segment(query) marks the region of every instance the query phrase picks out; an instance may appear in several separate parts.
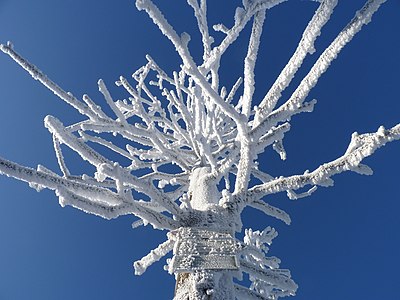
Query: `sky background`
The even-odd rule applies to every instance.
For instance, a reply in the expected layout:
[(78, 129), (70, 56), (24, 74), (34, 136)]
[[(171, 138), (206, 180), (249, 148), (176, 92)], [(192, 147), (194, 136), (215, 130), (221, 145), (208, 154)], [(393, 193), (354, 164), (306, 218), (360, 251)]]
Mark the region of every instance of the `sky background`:
[[(49, 191), (36, 192), (23, 183), (0, 175), (0, 300), (31, 299), (172, 299), (175, 279), (162, 270), (165, 259), (154, 265), (141, 277), (134, 276), (132, 264), (165, 240), (165, 233), (147, 226), (132, 231), (131, 224), (136, 218), (128, 216), (108, 221), (68, 207), (61, 209), (55, 195)], [(285, 193), (270, 197), (268, 202), (290, 212), (292, 225), (288, 226), (251, 209), (244, 212), (244, 226), (262, 230), (270, 224), (280, 232), (269, 253), (282, 259), (281, 267), (291, 269), (293, 279), (299, 284), (296, 300), (371, 299), (399, 299), (400, 240), (399, 195), (400, 142), (389, 144), (364, 161), (375, 170), (374, 176), (362, 176), (352, 173), (337, 175), (334, 188), (321, 188), (311, 197), (295, 201), (287, 200)], [(108, 83), (112, 94), (123, 97), (121, 89), (111, 85), (121, 75), (127, 77), (146, 62), (145, 54), (149, 53), (166, 71), (171, 72), (181, 63), (173, 48), (144, 13), (137, 11), (133, 0), (108, 1), (104, 0), (0, 0), (0, 42), (11, 40), (19, 52), (42, 69), (50, 78), (79, 97), (85, 92), (103, 105), (96, 83), (100, 77)], [(298, 174), (341, 156), (346, 149), (352, 132), (373, 132), (382, 124), (388, 128), (400, 122), (399, 72), (400, 68), (400, 0), (389, 0), (340, 55), (310, 94), (307, 100), (318, 99), (314, 113), (298, 115), (292, 119), (292, 130), (284, 137), (288, 158), (284, 163), (270, 150), (260, 157), (260, 165), (274, 176)], [(5, 55), (0, 54), (0, 156), (31, 167), (41, 164), (53, 170), (58, 170), (50, 135), (43, 125), (43, 118), (50, 113), (67, 124), (80, 120), (80, 115), (33, 79)], [(317, 2), (290, 0), (268, 12), (256, 69), (256, 102), (262, 98), (296, 47), (302, 32), (317, 7)], [(316, 43), (317, 53), (307, 58), (302, 69), (283, 97), (287, 97), (321, 52), (362, 5), (364, 0), (340, 1), (329, 24), (324, 27), (321, 38)], [(179, 33), (186, 31), (192, 35), (191, 49), (198, 60), (199, 37), (192, 12), (184, 0), (164, 1), (155, 1)], [(221, 82), (230, 87), (242, 73), (250, 25), (222, 60)], [(235, 7), (240, 1), (216, 0), (209, 4), (209, 24), (221, 23), (231, 27)], [(70, 154), (69, 166), (76, 172), (85, 167), (76, 155)]]

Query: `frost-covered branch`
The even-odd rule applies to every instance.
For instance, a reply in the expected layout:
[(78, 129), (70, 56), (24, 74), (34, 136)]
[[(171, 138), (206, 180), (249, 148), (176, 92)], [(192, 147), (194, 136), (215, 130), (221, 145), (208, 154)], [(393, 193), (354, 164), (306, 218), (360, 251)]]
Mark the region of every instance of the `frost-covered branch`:
[(175, 241), (171, 239), (168, 239), (168, 240), (160, 244), (157, 248), (150, 251), (150, 253), (138, 261), (134, 262), (134, 266), (135, 272), (136, 275), (140, 275), (144, 273), (148, 267), (163, 257), (169, 252), (173, 249)]
[(308, 185), (323, 186), (329, 186), (333, 185), (333, 181), (331, 177), (345, 171), (352, 171), (360, 174), (371, 175), (373, 171), (367, 166), (360, 163), (363, 159), (371, 155), (379, 148), (383, 146), (388, 142), (400, 139), (400, 124), (399, 124), (387, 130), (381, 126), (376, 133), (370, 133), (359, 135), (356, 133), (353, 134), (348, 148), (345, 154), (339, 158), (331, 162), (322, 165), (312, 172), (306, 172), (302, 175), (296, 175), (288, 177), (280, 177), (263, 184), (255, 186), (242, 195), (238, 195), (235, 201), (242, 202), (242, 206), (252, 202), (266, 195), (272, 194), (289, 190), (296, 190)]
[(253, 25), (247, 53), (245, 60), (244, 69), (244, 87), (243, 98), (242, 113), (248, 117), (249, 117), (251, 109), (251, 102), (253, 97), (254, 91), (255, 80), (254, 75), (254, 71), (259, 48), (261, 35), (264, 22), (265, 18), (265, 10), (261, 10), (256, 13), (254, 17)]
[(90, 213), (101, 216), (108, 219), (114, 218), (120, 215), (129, 214), (133, 214), (145, 220), (156, 228), (165, 229), (174, 229), (178, 227), (178, 223), (166, 216), (149, 209), (135, 202), (128, 202), (121, 196), (108, 189), (92, 185), (82, 183), (69, 179), (64, 178), (52, 173), (45, 172), (21, 166), (17, 164), (4, 159), (0, 158), (0, 173), (29, 183), (38, 188), (47, 188), (56, 191), (62, 205), (70, 205)]
[[(304, 78), (288, 100), (282, 105), (274, 111), (263, 117), (259, 114), (256, 121), (257, 126), (263, 126), (264, 129), (274, 125), (278, 122), (289, 118), (296, 113), (298, 109), (302, 107), (303, 103), (311, 89), (315, 86), (320, 77), (328, 68), (332, 62), (347, 43), (351, 41), (354, 36), (361, 30), (362, 26), (369, 23), (373, 15), (386, 0), (368, 0), (365, 4), (356, 14), (355, 16), (328, 47), (324, 51), (320, 56), (309, 72)], [(270, 104), (264, 106), (266, 111), (272, 107), (276, 101), (270, 101)], [(277, 118), (276, 115), (284, 114), (284, 118)], [(269, 126), (264, 126), (266, 122)]]
[(320, 34), (322, 28), (329, 19), (333, 11), (337, 4), (338, 0), (323, 0), (319, 6), (311, 20), (304, 31), (301, 39), (293, 55), (261, 102), (256, 112), (255, 119), (253, 126), (257, 126), (260, 120), (264, 118), (275, 106), (280, 97), (282, 92), (290, 83), (296, 72), (301, 66), (306, 55), (314, 53), (314, 43), (316, 39)]
[(202, 36), (202, 41), (204, 49), (203, 60), (207, 59), (210, 53), (211, 49), (211, 44), (213, 43), (214, 39), (209, 35), (209, 31), (208, 27), (207, 18), (206, 11), (207, 13), (207, 5), (206, 0), (200, 0), (200, 5), (198, 1), (199, 0), (187, 0), (188, 4), (193, 8), (195, 17), (196, 17), (197, 22), (199, 30)]
[(234, 284), (234, 286), (236, 294), (236, 299), (257, 300), (270, 300), (273, 298), (268, 297), (264, 297), (264, 296), (245, 287), (241, 286), (237, 284)]
[(255, 139), (260, 138), (267, 130), (267, 132), (277, 124), (280, 122), (285, 122), (291, 119), (291, 117), (297, 114), (305, 112), (312, 112), (317, 101), (316, 98), (312, 100), (304, 103), (298, 107), (292, 110), (288, 110), (284, 109), (280, 110), (275, 110), (257, 126), (251, 130), (251, 136)]
[(136, 5), (139, 10), (144, 10), (150, 17), (160, 30), (172, 43), (183, 61), (185, 68), (185, 72), (192, 76), (196, 83), (201, 86), (203, 90), (217, 105), (221, 106), (228, 111), (228, 114), (237, 118), (237, 112), (233, 110), (233, 108), (225, 104), (225, 102), (221, 100), (217, 92), (213, 90), (211, 86), (204, 77), (204, 75), (200, 73), (188, 49), (188, 44), (190, 40), (190, 36), (186, 33), (184, 33), (179, 37), (175, 30), (168, 22), (158, 8), (155, 6), (151, 0), (137, 0)]
[(247, 294), (252, 299), (277, 299), (284, 296), (295, 295), (298, 286), (291, 278), (289, 270), (279, 269), (280, 260), (275, 257), (267, 257), (268, 251), (273, 239), (277, 236), (277, 232), (272, 227), (268, 227), (262, 231), (254, 231), (251, 229), (246, 229), (244, 239), (244, 247), (241, 253), (240, 265), (242, 271), (249, 274), (251, 284), (248, 294), (238, 286), (236, 289), (239, 294), (243, 296)]
[(271, 205), (263, 201), (257, 200), (250, 202), (249, 206), (259, 210), (263, 212), (267, 215), (274, 217), (284, 222), (288, 225), (290, 225), (291, 221), (290, 217), (287, 213), (282, 210)]
[(214, 30), (220, 30), (224, 32), (226, 36), (222, 42), (217, 46), (213, 48), (208, 59), (201, 68), (205, 70), (208, 70), (213, 67), (216, 63), (218, 64), (221, 57), (232, 43), (236, 40), (242, 31), (245, 27), (247, 23), (257, 12), (270, 9), (279, 4), (287, 0), (260, 0), (254, 1), (244, 0), (243, 3), (244, 7), (238, 7), (235, 12), (234, 22), (234, 26), (230, 29), (228, 29), (224, 26), (222, 24), (214, 25)]
[(240, 135), (240, 158), (239, 162), (237, 166), (238, 171), (237, 172), (235, 184), (235, 194), (240, 193), (247, 189), (254, 157), (252, 157), (252, 144), (247, 135)]
[(18, 54), (13, 48), (12, 44), (8, 41), (7, 45), (0, 44), (0, 50), (9, 56), (30, 74), (34, 79), (39, 81), (61, 99), (75, 108), (82, 114), (86, 115), (91, 118), (95, 118), (96, 114), (87, 106), (81, 102), (70, 93), (65, 91), (55, 83), (52, 81), (35, 66)]
[[(242, 101), (242, 112), (248, 119), (251, 109), (251, 103), (254, 92), (254, 71), (263, 25), (265, 18), (265, 10), (259, 10), (254, 16), (254, 20), (247, 53), (244, 66), (244, 89)], [(240, 157), (235, 185), (235, 193), (240, 193), (247, 188), (250, 176), (250, 172), (254, 157), (252, 157), (252, 150), (253, 146), (250, 139), (247, 130), (239, 128), (240, 150)]]

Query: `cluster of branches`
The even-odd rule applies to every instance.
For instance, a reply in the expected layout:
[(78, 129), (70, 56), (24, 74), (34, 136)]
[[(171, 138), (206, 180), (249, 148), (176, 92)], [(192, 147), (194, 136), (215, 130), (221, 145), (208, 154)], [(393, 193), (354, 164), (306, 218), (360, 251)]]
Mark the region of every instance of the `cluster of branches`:
[[(188, 192), (191, 172), (198, 167), (208, 166), (210, 170), (205, 181), (216, 186), (223, 181), (220, 206), (234, 208), (238, 216), (246, 206), (254, 207), (289, 224), (291, 219), (285, 212), (262, 201), (262, 197), (284, 191), (292, 199), (308, 196), (319, 186), (332, 186), (332, 176), (345, 171), (353, 171), (363, 174), (372, 174), (371, 169), (360, 162), (386, 143), (400, 138), (400, 124), (388, 129), (380, 127), (377, 132), (359, 135), (355, 133), (347, 150), (341, 157), (303, 174), (284, 177), (275, 177), (258, 168), (257, 156), (270, 146), (278, 152), (282, 159), (286, 158), (283, 142), (284, 134), (289, 131), (291, 118), (299, 113), (312, 111), (317, 100), (306, 101), (308, 94), (342, 49), (371, 18), (385, 0), (368, 0), (320, 56), (289, 98), (278, 106), (278, 101), (308, 54), (314, 53), (314, 43), (337, 4), (338, 0), (322, 0), (306, 28), (296, 50), (270, 89), (256, 107), (253, 97), (255, 89), (254, 72), (264, 22), (267, 11), (286, 0), (243, 0), (243, 6), (236, 9), (233, 25), (229, 28), (222, 24), (213, 25), (213, 29), (223, 33), (225, 38), (216, 46), (207, 19), (206, 0), (187, 0), (192, 8), (201, 34), (203, 49), (202, 63), (196, 64), (189, 49), (190, 36), (186, 33), (178, 34), (151, 0), (136, 0), (137, 8), (146, 12), (161, 31), (171, 42), (183, 61), (178, 71), (168, 74), (149, 55), (145, 65), (133, 73), (130, 80), (121, 76), (115, 83), (126, 91), (126, 99), (115, 101), (103, 81), (98, 82), (99, 90), (114, 114), (110, 116), (86, 94), (80, 100), (49, 79), (45, 74), (15, 51), (10, 43), (0, 46), (1, 50), (13, 59), (33, 77), (74, 108), (84, 117), (82, 121), (66, 126), (53, 116), (46, 117), (45, 125), (53, 136), (54, 147), (62, 176), (39, 165), (35, 170), (0, 158), (0, 173), (25, 181), (36, 189), (47, 188), (55, 191), (62, 205), (68, 205), (108, 219), (131, 213), (140, 218), (139, 224), (148, 223), (159, 229), (173, 230), (182, 226), (182, 221), (192, 209)], [(219, 83), (220, 59), (250, 21), (252, 26), (243, 74), (231, 88)], [(71, 174), (63, 156), (62, 145), (66, 145), (95, 167), (96, 171), (92, 176)], [(130, 163), (125, 165), (110, 159), (95, 150), (96, 144), (109, 149)], [(124, 141), (125, 147), (116, 146), (106, 135), (111, 133)], [(309, 189), (305, 194), (295, 192), (308, 185)], [(252, 177), (259, 179), (259, 183), (249, 186)], [(172, 244), (167, 242), (169, 250)]]
[[(337, 0), (323, 0), (305, 30), (295, 52), (259, 105), (252, 104), (254, 91), (254, 71), (265, 15), (268, 10), (284, 1), (278, 0), (243, 1), (243, 7), (237, 8), (232, 28), (219, 24), (213, 26), (214, 30), (224, 32), (225, 38), (215, 47), (206, 19), (206, 1), (187, 0), (194, 12), (202, 38), (204, 51), (202, 64), (197, 65), (191, 56), (188, 45), (191, 37), (186, 33), (178, 35), (159, 10), (150, 0), (137, 0), (136, 4), (139, 10), (144, 10), (175, 47), (183, 62), (179, 71), (168, 74), (149, 56), (145, 65), (131, 75), (135, 84), (121, 76), (115, 85), (123, 87), (127, 93), (127, 99), (115, 101), (102, 80), (98, 82), (99, 90), (115, 115), (110, 117), (86, 94), (79, 100), (71, 93), (65, 91), (14, 50), (11, 44), (1, 45), (0, 49), (18, 63), (36, 79), (88, 119), (65, 127), (56, 117), (48, 116), (45, 120), (45, 125), (53, 135), (54, 149), (63, 175), (58, 175), (40, 165), (35, 171), (2, 159), (0, 172), (28, 182), (35, 187), (44, 187), (56, 190), (63, 205), (68, 204), (106, 218), (113, 218), (123, 214), (133, 214), (158, 228), (171, 229), (179, 227), (179, 216), (183, 209), (190, 209), (187, 194), (190, 172), (198, 166), (210, 166), (209, 180), (215, 184), (225, 180), (225, 190), (232, 193), (228, 201), (239, 204), (239, 211), (249, 204), (285, 221), (291, 222), (284, 213), (260, 201), (265, 195), (286, 191), (291, 199), (310, 195), (319, 186), (327, 186), (332, 184), (331, 176), (349, 170), (364, 174), (370, 174), (371, 170), (359, 162), (385, 143), (399, 138), (399, 125), (387, 130), (381, 127), (377, 133), (353, 136), (351, 144), (345, 154), (336, 160), (322, 165), (314, 171), (288, 177), (274, 177), (257, 168), (257, 156), (271, 144), (284, 160), (286, 155), (283, 145), (284, 134), (290, 130), (289, 120), (296, 114), (312, 111), (316, 101), (305, 101), (309, 92), (341, 50), (371, 17), (385, 0), (369, 0), (320, 56), (314, 65), (287, 101), (277, 106), (283, 90), (288, 86), (307, 54), (314, 53), (314, 42), (336, 6)], [(244, 73), (231, 88), (220, 85), (219, 78), (220, 59), (227, 49), (237, 38), (245, 26), (252, 19), (253, 23), (247, 54), (244, 61)], [(62, 155), (62, 144), (68, 146), (96, 168), (94, 176), (77, 176), (70, 173)], [(97, 144), (107, 148), (129, 161), (129, 165), (123, 166), (105, 157), (89, 145)], [(105, 132), (124, 138), (125, 148), (119, 147), (105, 138)], [(257, 178), (263, 183), (249, 187), (250, 176)], [(308, 185), (312, 188), (306, 193), (296, 194), (296, 190)], [(172, 173), (165, 171), (171, 163), (177, 166)], [(158, 87), (163, 98), (152, 91), (152, 86)], [(134, 199), (133, 191), (140, 192), (139, 199)], [(237, 95), (243, 83), (243, 94)], [(137, 170), (145, 175), (134, 176)]]

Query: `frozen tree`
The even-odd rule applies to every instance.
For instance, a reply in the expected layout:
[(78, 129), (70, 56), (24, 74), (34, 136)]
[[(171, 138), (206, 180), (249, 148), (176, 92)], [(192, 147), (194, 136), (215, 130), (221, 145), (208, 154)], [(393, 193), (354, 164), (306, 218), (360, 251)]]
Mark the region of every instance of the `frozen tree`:
[[(275, 299), (296, 294), (297, 286), (287, 269), (280, 269), (280, 259), (268, 256), (269, 246), (278, 233), (270, 226), (260, 232), (242, 228), (241, 213), (247, 207), (252, 207), (287, 224), (291, 221), (289, 215), (282, 210), (269, 204), (265, 196), (285, 192), (291, 200), (309, 196), (319, 187), (333, 186), (333, 175), (348, 171), (366, 175), (372, 174), (372, 170), (361, 162), (386, 143), (400, 138), (400, 124), (388, 129), (381, 127), (374, 133), (353, 134), (348, 148), (341, 157), (323, 164), (314, 170), (290, 176), (273, 176), (257, 163), (258, 156), (270, 146), (285, 160), (284, 137), (289, 130), (292, 117), (303, 112), (312, 112), (317, 100), (307, 100), (307, 95), (342, 49), (371, 18), (385, 0), (369, 0), (323, 52), (289, 98), (282, 100), (282, 93), (288, 86), (308, 54), (314, 53), (314, 43), (337, 4), (338, 0), (322, 0), (309, 23), (293, 55), (263, 99), (253, 99), (255, 88), (254, 71), (266, 12), (285, 0), (243, 0), (242, 6), (236, 9), (233, 25), (229, 28), (222, 24), (212, 25), (213, 30), (224, 33), (222, 41), (216, 45), (207, 18), (206, 0), (187, 0), (188, 4), (193, 10), (202, 39), (203, 51), (202, 61), (198, 63), (193, 59), (189, 48), (190, 38), (189, 33), (178, 34), (151, 0), (136, 0), (136, 7), (147, 14), (174, 46), (182, 61), (178, 70), (169, 75), (150, 55), (146, 57), (147, 63), (132, 74), (132, 80), (121, 76), (115, 83), (126, 91), (126, 99), (114, 100), (103, 80), (98, 81), (99, 90), (113, 113), (109, 114), (86, 94), (80, 99), (65, 91), (35, 66), (15, 51), (11, 43), (1, 45), (0, 49), (51, 91), (82, 114), (82, 121), (66, 126), (54, 116), (46, 116), (45, 125), (52, 135), (54, 147), (61, 175), (40, 165), (35, 170), (0, 158), (0, 173), (26, 182), (38, 191), (44, 188), (54, 190), (62, 206), (68, 205), (110, 220), (122, 215), (133, 215), (139, 218), (132, 226), (149, 225), (168, 232), (165, 241), (140, 260), (134, 263), (135, 274), (141, 275), (151, 265), (173, 251), (173, 258), (167, 260), (166, 270), (176, 277), (175, 299)], [(252, 27), (242, 75), (233, 86), (224, 86), (219, 79), (221, 58), (249, 23)], [(71, 149), (96, 168), (94, 174), (71, 174), (63, 154), (63, 146)], [(122, 158), (120, 162), (108, 158), (97, 147), (106, 148)], [(240, 284), (244, 273), (249, 275), (250, 287)], [(123, 142), (116, 144), (109, 137), (111, 133)], [(244, 231), (243, 242), (235, 238), (236, 234)]]

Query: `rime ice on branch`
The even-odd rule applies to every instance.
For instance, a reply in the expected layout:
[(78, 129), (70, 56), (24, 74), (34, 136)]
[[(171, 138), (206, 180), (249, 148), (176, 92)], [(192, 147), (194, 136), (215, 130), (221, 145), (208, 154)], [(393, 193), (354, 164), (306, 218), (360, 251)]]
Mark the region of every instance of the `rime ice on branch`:
[[(242, 230), (240, 214), (248, 205), (290, 225), (290, 217), (283, 211), (266, 203), (264, 196), (285, 191), (291, 200), (309, 196), (320, 186), (332, 186), (332, 176), (348, 170), (369, 175), (373, 171), (361, 161), (386, 143), (400, 138), (400, 124), (388, 129), (381, 127), (375, 133), (361, 134), (354, 133), (347, 151), (340, 157), (317, 168), (313, 171), (285, 177), (272, 176), (258, 167), (257, 158), (269, 145), (285, 160), (286, 154), (283, 144), (285, 133), (289, 131), (292, 116), (304, 112), (312, 112), (317, 100), (307, 101), (307, 95), (341, 50), (372, 17), (384, 0), (369, 0), (319, 57), (316, 62), (286, 102), (277, 106), (282, 93), (289, 84), (307, 55), (315, 52), (314, 43), (337, 4), (337, 0), (322, 0), (306, 28), (295, 52), (263, 99), (253, 99), (255, 88), (254, 71), (265, 17), (269, 10), (285, 0), (243, 0), (243, 6), (236, 9), (232, 28), (218, 23), (211, 28), (224, 34), (222, 41), (216, 46), (207, 19), (206, 0), (188, 0), (196, 18), (203, 45), (202, 63), (196, 64), (189, 49), (190, 36), (186, 33), (178, 34), (151, 0), (136, 0), (137, 8), (146, 12), (161, 31), (171, 42), (182, 59), (182, 65), (175, 73), (167, 74), (152, 57), (146, 55), (147, 63), (132, 74), (132, 80), (121, 76), (115, 83), (126, 91), (126, 99), (115, 101), (103, 80), (98, 81), (99, 90), (113, 114), (107, 115), (87, 94), (80, 100), (57, 85), (36, 67), (16, 52), (10, 43), (0, 48), (31, 75), (81, 114), (82, 121), (67, 126), (53, 116), (46, 116), (45, 125), (52, 135), (55, 152), (60, 167), (61, 175), (40, 166), (35, 170), (0, 158), (0, 173), (28, 182), (35, 189), (47, 188), (55, 191), (61, 206), (69, 205), (107, 219), (130, 214), (139, 218), (132, 226), (151, 224), (155, 228), (169, 230), (168, 239), (134, 265), (136, 274), (142, 274), (152, 263), (167, 255), (179, 242), (188, 255), (188, 262), (199, 254), (196, 249), (200, 245), (183, 238), (180, 232), (189, 228), (201, 228), (212, 235), (202, 247), (210, 247), (209, 253), (215, 259), (222, 259), (222, 254), (215, 256), (220, 245), (227, 245), (227, 241), (212, 238), (213, 234), (228, 234), (232, 237)], [(236, 251), (238, 270), (234, 272), (198, 267), (192, 273), (193, 284), (183, 282), (179, 274), (175, 299), (201, 299), (202, 292), (217, 299), (274, 299), (295, 294), (297, 286), (290, 278), (290, 271), (279, 269), (280, 259), (266, 256), (268, 246), (277, 233), (270, 227), (261, 232), (246, 229), (244, 242), (239, 243)], [(221, 58), (249, 23), (252, 27), (242, 76), (231, 86), (224, 86), (219, 79)], [(63, 154), (63, 147), (69, 147), (97, 169), (93, 175), (71, 174)], [(107, 148), (129, 163), (123, 164), (108, 158), (93, 148), (95, 144)], [(241, 278), (243, 272), (250, 274), (251, 286), (247, 288), (233, 283), (233, 276)], [(106, 138), (109, 133), (124, 141), (124, 148)], [(250, 185), (250, 178), (257, 178), (259, 183)], [(296, 191), (308, 186), (310, 190), (300, 193)]]

